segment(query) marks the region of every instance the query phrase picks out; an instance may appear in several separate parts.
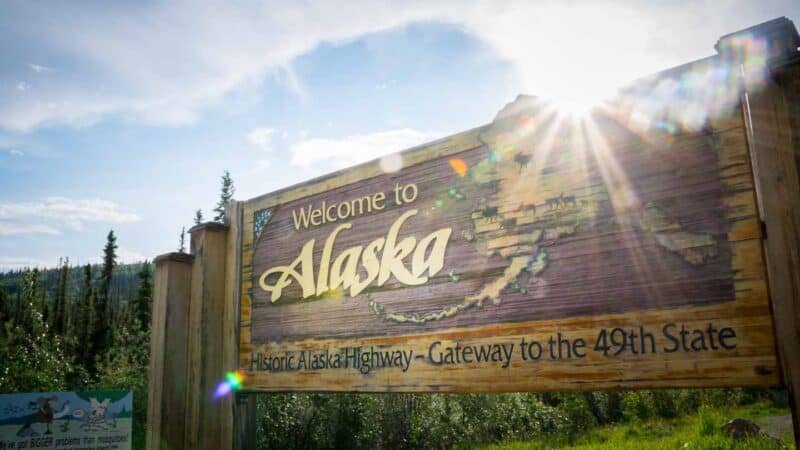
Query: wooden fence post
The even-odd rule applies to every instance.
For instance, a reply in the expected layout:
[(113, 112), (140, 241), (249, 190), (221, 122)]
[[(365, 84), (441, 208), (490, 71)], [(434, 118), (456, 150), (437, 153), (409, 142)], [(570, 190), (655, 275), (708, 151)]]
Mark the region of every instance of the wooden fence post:
[(187, 355), (189, 312), (191, 285), (192, 256), (184, 253), (170, 253), (155, 258), (155, 284), (153, 304), (150, 358), (146, 444), (147, 450), (176, 449), (183, 448), (185, 432)]

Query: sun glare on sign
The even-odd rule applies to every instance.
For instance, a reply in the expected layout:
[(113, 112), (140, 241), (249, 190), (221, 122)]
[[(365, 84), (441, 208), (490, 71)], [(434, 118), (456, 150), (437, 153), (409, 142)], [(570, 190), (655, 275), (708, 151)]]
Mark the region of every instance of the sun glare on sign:
[(237, 391), (242, 387), (243, 378), (243, 374), (238, 371), (234, 372), (228, 372), (225, 377), (224, 381), (220, 382), (215, 391), (214, 398), (220, 398), (226, 396), (232, 392)]

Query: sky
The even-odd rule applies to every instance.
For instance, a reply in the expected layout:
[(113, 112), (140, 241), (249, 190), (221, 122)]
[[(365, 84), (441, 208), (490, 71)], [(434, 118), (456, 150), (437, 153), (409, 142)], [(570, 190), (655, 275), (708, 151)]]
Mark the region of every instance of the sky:
[(191, 228), (196, 208), (209, 218), (217, 200), (222, 172), (229, 169), (235, 184), (235, 199), (244, 200), (390, 153), (488, 123), (501, 108), (520, 94), (538, 95), (571, 106), (599, 102), (633, 79), (713, 54), (719, 36), (784, 15), (800, 25), (800, 2), (793, 0), (733, 1), (380, 1), (192, 1), (62, 2), (0, 0), (0, 271), (26, 267), (52, 267), (64, 256), (73, 264), (99, 263), (108, 230), (116, 231), (121, 262), (137, 262), (177, 249), (181, 227)]

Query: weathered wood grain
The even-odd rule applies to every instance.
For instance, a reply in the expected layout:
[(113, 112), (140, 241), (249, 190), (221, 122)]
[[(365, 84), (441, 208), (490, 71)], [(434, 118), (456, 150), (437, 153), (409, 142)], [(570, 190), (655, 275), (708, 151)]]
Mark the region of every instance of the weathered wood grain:
[[(239, 303), (240, 287), (238, 275), (241, 269), (242, 207), (242, 202), (232, 201), (226, 208), (226, 222), (229, 226), (226, 239), (225, 258), (225, 282), (222, 319), (222, 336), (219, 342), (222, 353), (220, 374), (232, 372), (238, 370), (238, 345), (239, 341), (238, 328), (240, 317)], [(235, 423), (239, 415), (236, 410), (238, 404), (230, 395), (217, 400), (220, 404), (221, 417), (220, 442), (226, 447), (225, 443), (236, 442), (237, 438), (233, 435), (238, 432)], [(254, 409), (251, 413), (255, 413)]]
[(225, 307), (226, 245), (229, 227), (216, 223), (206, 223), (194, 227), (190, 230), (192, 251), (195, 259), (192, 268), (191, 306), (189, 310), (188, 337), (188, 367), (185, 393), (188, 407), (186, 417), (187, 427), (183, 449), (208, 449), (229, 446), (232, 441), (230, 434), (226, 435), (227, 442), (222, 442), (224, 428), (230, 431), (232, 416), (231, 405), (214, 398), (215, 387), (224, 377), (225, 357), (223, 345), (225, 337)]
[(755, 178), (761, 215), (766, 225), (768, 237), (764, 242), (768, 269), (777, 342), (784, 382), (788, 388), (792, 407), (795, 441), (800, 446), (800, 419), (797, 414), (800, 403), (800, 326), (800, 184), (792, 141), (792, 135), (800, 133), (800, 129), (793, 129), (789, 114), (790, 108), (798, 105), (787, 106), (781, 87), (769, 80), (765, 85), (761, 83), (748, 85), (748, 95), (745, 100), (751, 128), (751, 149), (753, 157)]
[(256, 448), (257, 425), (256, 421), (257, 417), (257, 410), (256, 395), (251, 393), (243, 392), (239, 392), (235, 394), (236, 409), (235, 418), (235, 437), (233, 445), (233, 449), (238, 450), (248, 450)]
[(173, 253), (160, 256), (154, 260), (156, 268), (155, 275), (150, 358), (148, 397), (148, 420), (146, 449), (153, 450), (182, 448), (186, 426), (186, 402), (185, 395), (187, 366), (187, 333), (191, 285), (191, 268), (193, 257), (185, 254)]

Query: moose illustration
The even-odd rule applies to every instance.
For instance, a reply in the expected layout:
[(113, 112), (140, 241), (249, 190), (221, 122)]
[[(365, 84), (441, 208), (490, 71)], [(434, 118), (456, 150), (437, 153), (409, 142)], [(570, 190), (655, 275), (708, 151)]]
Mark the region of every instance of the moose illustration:
[(562, 206), (562, 207), (566, 208), (568, 205), (572, 205), (573, 208), (577, 206), (576, 199), (574, 195), (564, 196), (564, 195), (563, 191), (560, 196), (560, 202)]
[(483, 217), (487, 219), (487, 222), (494, 222), (497, 220), (498, 212), (498, 208), (493, 206), (487, 206), (480, 210), (480, 211)]
[(513, 161), (519, 165), (519, 169), (520, 171), (529, 164), (531, 159), (532, 159), (532, 155), (526, 154), (520, 152), (516, 154)]
[[(54, 419), (59, 419), (70, 413), (69, 402), (65, 402), (61, 411), (55, 413), (54, 409), (58, 407), (58, 397), (54, 395), (49, 397), (41, 397), (37, 398), (36, 402), (30, 402), (29, 406), (38, 410), (33, 417), (35, 423), (44, 423), (46, 426), (46, 432), (43, 434), (51, 434), (50, 425)], [(35, 436), (35, 432), (31, 427), (31, 423), (26, 423), (17, 433), (18, 436)]]
[(116, 428), (116, 419), (109, 420), (107, 410), (109, 405), (110, 399), (106, 398), (102, 402), (98, 402), (95, 398), (90, 398), (90, 403), (91, 411), (87, 422), (81, 425), (81, 428), (85, 431), (108, 431)]
[(546, 199), (546, 205), (549, 210), (558, 209), (565, 209), (568, 205), (575, 209), (577, 206), (576, 196), (572, 195), (565, 196), (563, 192), (557, 197), (553, 197)]

